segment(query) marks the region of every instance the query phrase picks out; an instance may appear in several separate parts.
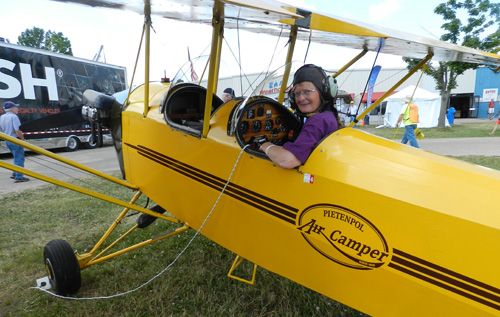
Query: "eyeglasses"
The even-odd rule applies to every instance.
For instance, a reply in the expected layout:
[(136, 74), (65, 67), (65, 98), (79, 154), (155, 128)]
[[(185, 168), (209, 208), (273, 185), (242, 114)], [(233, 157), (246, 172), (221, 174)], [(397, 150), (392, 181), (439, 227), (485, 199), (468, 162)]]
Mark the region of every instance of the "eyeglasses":
[(292, 91), (290, 93), (292, 98), (297, 98), (301, 96), (302, 94), (305, 97), (307, 97), (312, 93), (316, 91), (316, 89), (311, 89), (313, 90), (304, 90), (300, 92), (296, 92)]

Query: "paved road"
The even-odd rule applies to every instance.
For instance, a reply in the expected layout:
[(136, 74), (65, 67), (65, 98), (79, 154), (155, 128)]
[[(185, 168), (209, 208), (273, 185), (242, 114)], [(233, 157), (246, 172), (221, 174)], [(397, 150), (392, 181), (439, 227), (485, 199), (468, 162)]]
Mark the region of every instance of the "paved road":
[[(476, 138), (428, 139), (419, 140), (418, 143), (421, 148), (427, 151), (442, 155), (457, 156), (473, 155), (488, 156), (500, 156), (500, 131), (496, 131), (496, 135)], [(493, 129), (494, 122), (487, 119), (467, 118), (457, 118), (454, 125), (459, 125), (471, 123), (490, 123)]]
[[(83, 149), (73, 152), (56, 152), (54, 153), (64, 157), (107, 174), (120, 171), (115, 151), (113, 146), (104, 146), (106, 147), (89, 150)], [(28, 151), (25, 163), (26, 169), (60, 180), (68, 180), (72, 178), (76, 178), (85, 177), (89, 175), (63, 163)], [(39, 186), (48, 184), (46, 182), (27, 176), (31, 180), (24, 183), (15, 183), (10, 177), (12, 171), (0, 168), (0, 198), (10, 194), (28, 189), (34, 189)], [(12, 164), (13, 160), (11, 154), (2, 154), (0, 159)]]
[(478, 138), (468, 138), (446, 139), (424, 139), (418, 141), (420, 148), (421, 148), (427, 151), (443, 155), (458, 156), (470, 155), (491, 156), (500, 156), (500, 137), (482, 137)]
[[(483, 137), (479, 138), (445, 139), (425, 139), (418, 141), (421, 149), (442, 155), (459, 156), (467, 155), (500, 156), (500, 137)], [(119, 168), (114, 149), (111, 145), (102, 148), (90, 150), (80, 150), (73, 152), (58, 152), (55, 153), (107, 174), (114, 172), (118, 172)], [(83, 177), (88, 175), (72, 168), (66, 168), (64, 164), (42, 156), (30, 153), (27, 158), (25, 165), (26, 168), (41, 174), (61, 180), (67, 180), (76, 177)], [(0, 167), (0, 197), (27, 189), (34, 189), (39, 186), (47, 184), (46, 182), (30, 177), (30, 181), (25, 183), (15, 183), (10, 178), (11, 172)], [(9, 155), (0, 155), (0, 159), (12, 163), (12, 157)]]

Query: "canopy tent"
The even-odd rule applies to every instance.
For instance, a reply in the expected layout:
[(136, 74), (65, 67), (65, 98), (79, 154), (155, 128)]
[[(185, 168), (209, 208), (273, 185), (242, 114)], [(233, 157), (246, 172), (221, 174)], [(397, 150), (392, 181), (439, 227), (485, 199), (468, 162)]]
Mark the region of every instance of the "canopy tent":
[[(413, 94), (412, 102), (418, 106), (419, 116), (419, 120), (418, 127), (424, 128), (437, 127), (441, 103), (441, 96), (417, 87), (415, 91), (415, 86), (413, 85), (407, 87), (400, 91), (388, 97), (386, 111), (384, 118), (384, 126), (396, 127), (395, 126), (405, 104), (404, 99), (407, 96), (412, 96)], [(447, 118), (444, 125), (449, 126)]]

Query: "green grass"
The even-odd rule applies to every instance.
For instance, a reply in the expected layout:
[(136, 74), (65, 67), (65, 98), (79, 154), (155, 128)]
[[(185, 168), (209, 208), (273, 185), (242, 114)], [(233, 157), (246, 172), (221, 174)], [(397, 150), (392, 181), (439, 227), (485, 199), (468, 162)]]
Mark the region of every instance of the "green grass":
[[(60, 299), (34, 289), (36, 279), (46, 275), (43, 263), (43, 249), (46, 243), (54, 239), (65, 239), (80, 253), (87, 252), (116, 217), (122, 208), (52, 185), (48, 185), (39, 189), (9, 196), (0, 200), (2, 222), (0, 236), (0, 316), (219, 316), (364, 316), (359, 312), (262, 268), (258, 268), (255, 286), (250, 285), (228, 278), (227, 274), (235, 255), (200, 235), (195, 240), (182, 257), (165, 273), (143, 288), (131, 294), (111, 299), (82, 301)], [(88, 268), (82, 271), (82, 286), (76, 297), (95, 297), (112, 295), (131, 290), (141, 285), (160, 272), (181, 252), (195, 232), (191, 230), (181, 234)], [(147, 228), (134, 232), (127, 244), (150, 238), (170, 230), (177, 226), (163, 221), (157, 221)], [(99, 188), (100, 192), (124, 198), (133, 196), (131, 191), (94, 178), (85, 180), (85, 185)], [(135, 223), (136, 215), (124, 220), (119, 226), (120, 233)], [(247, 277), (251, 271), (248, 265), (239, 274)], [(143, 206), (146, 201), (142, 200), (138, 203)]]
[(500, 160), (496, 157), (476, 156), (454, 156), (453, 158), (469, 162), (474, 164), (483, 166), (491, 168), (496, 170), (500, 170)]
[[(446, 138), (460, 138), (483, 137), (494, 137), (489, 135), (495, 125), (495, 121), (484, 120), (486, 122), (474, 123), (467, 123), (457, 124), (447, 128), (432, 128), (420, 129), (425, 134), (425, 139)], [(355, 128), (389, 139), (401, 140), (404, 133), (404, 128), (376, 128), (376, 125), (364, 126), (359, 125)], [(496, 132), (500, 136), (500, 130)], [(394, 137), (396, 133), (396, 137)]]

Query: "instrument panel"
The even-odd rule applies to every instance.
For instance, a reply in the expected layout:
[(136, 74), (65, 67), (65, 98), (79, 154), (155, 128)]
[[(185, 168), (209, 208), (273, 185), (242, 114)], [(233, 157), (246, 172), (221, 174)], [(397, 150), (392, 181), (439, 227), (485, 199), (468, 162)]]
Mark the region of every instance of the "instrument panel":
[(266, 98), (259, 100), (255, 100), (246, 105), (241, 115), (236, 129), (239, 141), (244, 144), (251, 144), (253, 148), (258, 148), (258, 144), (269, 141), (277, 145), (282, 145), (286, 142), (294, 140), (300, 129), (300, 122), (287, 108), (271, 99)]

